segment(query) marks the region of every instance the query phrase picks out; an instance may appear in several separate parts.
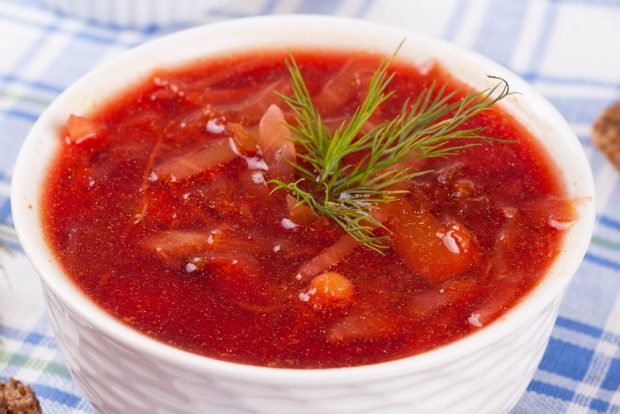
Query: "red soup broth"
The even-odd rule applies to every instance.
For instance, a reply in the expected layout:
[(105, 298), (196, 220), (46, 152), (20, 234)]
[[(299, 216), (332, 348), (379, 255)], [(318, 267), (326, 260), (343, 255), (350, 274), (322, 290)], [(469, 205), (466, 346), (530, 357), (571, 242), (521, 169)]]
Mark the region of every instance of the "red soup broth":
[[(483, 127), (486, 135), (515, 143), (493, 142), (468, 149), (455, 156), (420, 160), (415, 166), (432, 172), (412, 180), (409, 194), (387, 207), (390, 246), (382, 255), (352, 242), (336, 224), (294, 207), (283, 191), (271, 192), (267, 150), (257, 152), (252, 140), (260, 132), (259, 123), (271, 104), (279, 105), (290, 122), (291, 113), (274, 91), (284, 94), (292, 92), (284, 61), (288, 53), (273, 51), (201, 61), (185, 67), (158, 71), (89, 114), (71, 117), (58, 139), (63, 141), (45, 185), (43, 221), (49, 244), (68, 277), (94, 302), (111, 315), (148, 336), (181, 349), (223, 360), (274, 367), (309, 368), (354, 366), (396, 359), (431, 350), (483, 328), (511, 308), (538, 283), (559, 251), (563, 230), (570, 224), (572, 211), (553, 165), (529, 132), (497, 105), (467, 122), (463, 127)], [(359, 105), (380, 57), (365, 54), (305, 52), (295, 55), (314, 100), (327, 124), (335, 127)], [(470, 90), (437, 65), (421, 68), (395, 62), (395, 76), (389, 87), (395, 94), (372, 118), (375, 123), (395, 117), (404, 103), (435, 82), (462, 96)]]

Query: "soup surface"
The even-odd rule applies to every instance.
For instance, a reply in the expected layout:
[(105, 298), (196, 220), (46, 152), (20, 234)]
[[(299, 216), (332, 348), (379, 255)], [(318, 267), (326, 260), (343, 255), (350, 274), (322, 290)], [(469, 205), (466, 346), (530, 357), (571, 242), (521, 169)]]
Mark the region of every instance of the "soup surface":
[[(269, 181), (284, 164), (276, 165), (281, 148), (273, 156), (263, 138), (284, 125), (267, 119), (270, 112), (290, 118), (292, 113), (276, 93), (291, 94), (290, 78), (284, 63), (286, 51), (224, 57), (157, 72), (91, 113), (71, 117), (59, 137), (64, 142), (46, 183), (43, 220), (49, 243), (67, 274), (91, 300), (123, 322), (149, 336), (182, 349), (223, 360), (274, 367), (309, 368), (352, 366), (380, 362), (420, 353), (458, 339), (494, 321), (537, 284), (559, 250), (563, 232), (572, 221), (572, 209), (548, 159), (528, 132), (497, 105), (468, 121), (463, 127), (484, 127), (487, 136), (515, 141), (485, 143), (449, 157), (415, 160), (415, 168), (433, 171), (407, 182), (409, 193), (381, 210), (390, 246), (382, 255), (354, 242), (336, 223), (297, 207), (285, 191), (274, 191)], [(373, 55), (316, 52), (294, 53), (315, 103), (329, 128), (335, 128), (358, 107), (380, 58)], [(370, 120), (380, 121), (395, 117), (407, 99), (413, 99), (434, 82), (464, 95), (470, 91), (435, 64), (420, 68), (396, 62), (391, 69), (396, 73), (388, 89), (395, 93)]]

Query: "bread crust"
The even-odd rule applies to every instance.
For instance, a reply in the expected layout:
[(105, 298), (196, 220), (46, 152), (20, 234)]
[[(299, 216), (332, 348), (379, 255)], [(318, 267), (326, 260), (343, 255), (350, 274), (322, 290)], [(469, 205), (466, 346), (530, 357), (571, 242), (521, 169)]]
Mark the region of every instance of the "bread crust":
[(41, 414), (42, 412), (40, 404), (36, 396), (31, 387), (24, 384), (14, 378), (10, 378), (8, 383), (4, 383), (0, 380), (0, 414)]
[(592, 141), (615, 167), (620, 172), (620, 100), (605, 110), (594, 123), (592, 133)]

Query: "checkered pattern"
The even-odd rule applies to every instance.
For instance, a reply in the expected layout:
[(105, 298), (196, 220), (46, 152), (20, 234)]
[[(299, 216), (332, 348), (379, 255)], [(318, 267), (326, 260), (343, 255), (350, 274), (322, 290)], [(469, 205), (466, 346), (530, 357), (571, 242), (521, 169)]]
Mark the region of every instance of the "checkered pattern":
[[(238, 0), (210, 11), (202, 18), (204, 22), (261, 14), (292, 13), (313, 13), (352, 16), (403, 27), (443, 38), (472, 49), (505, 65), (529, 81), (551, 101), (569, 121), (588, 154), (596, 180), (598, 221), (589, 251), (566, 295), (548, 349), (528, 390), (514, 410), (514, 414), (549, 413), (620, 413), (620, 189), (619, 175), (590, 143), (590, 126), (598, 113), (620, 96), (620, 2), (616, 0), (518, 0), (509, 1), (473, 0), (435, 0), (431, 2), (407, 2), (396, 0)], [(39, 0), (0, 0), (0, 266), (0, 379), (15, 376), (34, 385), (46, 413), (93, 413), (92, 409), (72, 380), (59, 354), (43, 305), (37, 278), (21, 251), (13, 229), (9, 200), (9, 186), (12, 167), (21, 143), (31, 126), (49, 102), (67, 86), (100, 62), (130, 47), (170, 31), (154, 28), (139, 31), (94, 25), (58, 15), (44, 7)]]

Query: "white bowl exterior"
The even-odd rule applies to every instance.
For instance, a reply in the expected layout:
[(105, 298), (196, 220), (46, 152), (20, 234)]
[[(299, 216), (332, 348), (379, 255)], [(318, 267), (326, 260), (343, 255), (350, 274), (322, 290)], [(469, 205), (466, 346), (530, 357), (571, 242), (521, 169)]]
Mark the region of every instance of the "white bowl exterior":
[(132, 348), (96, 328), (46, 286), (44, 290), (55, 331), (68, 367), (97, 411), (101, 413), (169, 414), (219, 413), (226, 414), (352, 414), (455, 413), (497, 414), (508, 412), (525, 390), (539, 363), (551, 333), (559, 305), (559, 297), (524, 325), (502, 338), (465, 355), (448, 358), (440, 364), (410, 371), (397, 372), (383, 379), (365, 376), (340, 384), (326, 383), (306, 384), (302, 381), (285, 384), (247, 379), (242, 376), (214, 375), (197, 367), (182, 367)]
[[(517, 401), (535, 371), (551, 331), (561, 295), (585, 253), (594, 224), (593, 181), (583, 150), (561, 116), (527, 84), (505, 69), (481, 57), (442, 42), (395, 29), (347, 19), (307, 16), (283, 16), (240, 20), (209, 25), (168, 36), (124, 54), (82, 78), (55, 101), (34, 126), (21, 151), (14, 174), (12, 204), (16, 228), (24, 249), (41, 275), (56, 334), (71, 371), (91, 401), (101, 412), (164, 413), (228, 412), (233, 413), (349, 413), (455, 412), (504, 413)], [(390, 362), (354, 368), (322, 370), (285, 370), (241, 365), (200, 357), (154, 341), (116, 321), (91, 302), (67, 279), (45, 243), (41, 227), (40, 199), (46, 171), (60, 143), (57, 132), (71, 113), (87, 113), (124, 88), (145, 77), (152, 69), (191, 61), (201, 57), (222, 55), (249, 50), (296, 48), (356, 49), (390, 55), (403, 38), (408, 38), (398, 55), (400, 59), (420, 63), (434, 58), (460, 78), (480, 90), (490, 84), (486, 74), (500, 75), (522, 94), (509, 97), (502, 105), (534, 133), (560, 170), (570, 196), (584, 200), (579, 206), (580, 218), (567, 233), (563, 251), (539, 286), (511, 311), (489, 326), (459, 341), (421, 355)]]

